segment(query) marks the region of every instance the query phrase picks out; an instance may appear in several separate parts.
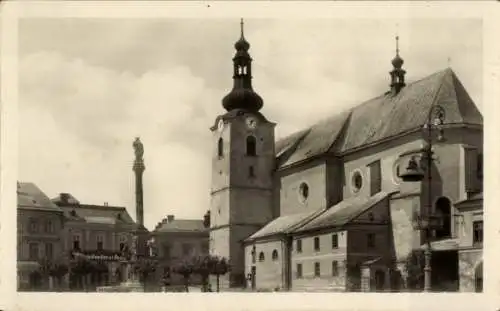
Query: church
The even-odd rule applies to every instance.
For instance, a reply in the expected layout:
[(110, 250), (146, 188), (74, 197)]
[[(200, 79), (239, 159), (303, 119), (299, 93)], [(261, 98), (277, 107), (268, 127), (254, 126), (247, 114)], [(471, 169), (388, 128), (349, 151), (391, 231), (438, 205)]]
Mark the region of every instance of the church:
[(222, 284), (227, 287), (247, 287), (253, 290), (328, 291), (482, 291), (482, 199), (483, 117), (452, 68), (447, 68), (407, 83), (403, 60), (397, 48), (388, 80), (388, 88), (380, 91), (380, 96), (368, 100), (346, 111), (340, 111), (311, 126), (279, 140), (275, 140), (275, 124), (260, 112), (265, 102), (252, 87), (252, 59), (249, 53), (250, 45), (244, 36), (242, 22), (241, 37), (235, 44), (233, 88), (221, 101), (225, 112), (215, 118), (211, 128), (213, 139), (209, 253), (230, 258), (231, 270)]

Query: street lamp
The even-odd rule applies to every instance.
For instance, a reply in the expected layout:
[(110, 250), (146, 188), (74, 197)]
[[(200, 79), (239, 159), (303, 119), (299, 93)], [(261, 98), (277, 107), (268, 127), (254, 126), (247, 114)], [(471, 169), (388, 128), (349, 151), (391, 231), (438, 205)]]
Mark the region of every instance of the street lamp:
[(423, 180), (425, 176), (420, 167), (424, 164), (426, 172), (428, 189), (427, 194), (427, 210), (423, 213), (415, 213), (413, 220), (413, 224), (414, 228), (425, 233), (426, 246), (424, 253), (425, 264), (424, 269), (424, 291), (431, 291), (431, 242), (430, 244), (432, 230), (439, 229), (442, 225), (442, 220), (440, 216), (434, 214), (432, 208), (433, 204), (432, 189), (432, 180), (433, 146), (433, 131), (437, 129), (438, 133), (437, 140), (441, 142), (444, 138), (443, 128), (445, 116), (445, 109), (439, 105), (433, 105), (430, 110), (426, 122), (423, 127), (424, 131), (426, 144), (422, 150), (423, 155), (419, 165), (415, 156), (410, 158), (406, 171), (400, 176), (404, 182), (418, 182)]

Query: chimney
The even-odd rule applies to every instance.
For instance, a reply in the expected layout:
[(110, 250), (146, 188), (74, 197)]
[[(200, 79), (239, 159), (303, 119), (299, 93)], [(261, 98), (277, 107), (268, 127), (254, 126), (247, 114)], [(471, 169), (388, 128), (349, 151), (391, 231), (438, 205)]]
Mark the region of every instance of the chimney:
[(168, 215), (167, 218), (169, 223), (174, 221), (174, 215)]
[(205, 228), (210, 228), (210, 211), (207, 211), (204, 216), (203, 219), (203, 224)]
[(66, 204), (70, 203), (69, 202), (69, 199), (70, 197), (68, 193), (60, 193), (60, 197), (61, 203)]

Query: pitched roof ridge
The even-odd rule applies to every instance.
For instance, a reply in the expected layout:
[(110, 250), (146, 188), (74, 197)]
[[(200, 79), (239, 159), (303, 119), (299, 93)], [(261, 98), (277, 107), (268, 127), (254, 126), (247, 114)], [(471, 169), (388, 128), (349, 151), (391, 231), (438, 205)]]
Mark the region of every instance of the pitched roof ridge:
[(81, 204), (68, 205), (68, 207), (70, 207), (74, 206), (78, 208), (88, 208), (92, 209), (111, 210), (126, 210), (126, 207), (122, 206), (103, 205), (95, 204), (83, 204), (79, 203)]

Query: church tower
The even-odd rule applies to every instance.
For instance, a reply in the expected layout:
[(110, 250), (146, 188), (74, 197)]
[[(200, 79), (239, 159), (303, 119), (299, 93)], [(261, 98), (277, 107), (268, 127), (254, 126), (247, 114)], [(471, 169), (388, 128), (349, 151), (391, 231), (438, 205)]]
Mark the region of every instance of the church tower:
[(230, 261), (231, 269), (221, 286), (239, 286), (245, 283), (244, 266), (245, 262), (243, 246), (241, 242), (273, 219), (273, 175), (275, 163), (275, 140), (274, 133), (275, 123), (270, 122), (259, 112), (263, 105), (263, 99), (252, 89), (252, 71), (251, 64), (252, 60), (248, 52), (250, 45), (245, 39), (243, 29), (243, 21), (241, 21), (241, 37), (235, 44), (236, 53), (233, 59), (233, 88), (222, 100), (223, 107), (227, 112), (217, 117), (211, 129), (213, 136), (211, 202), (210, 254), (226, 257)]

